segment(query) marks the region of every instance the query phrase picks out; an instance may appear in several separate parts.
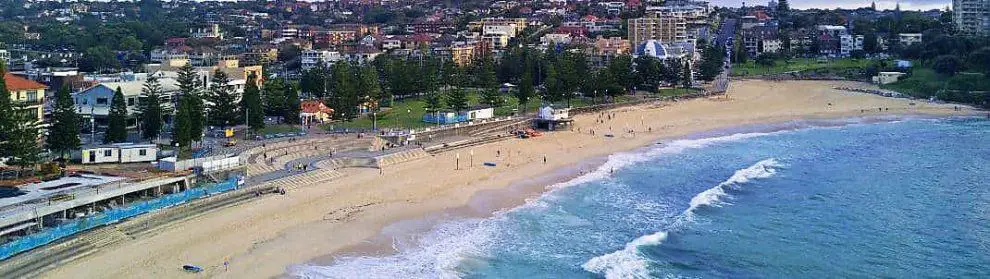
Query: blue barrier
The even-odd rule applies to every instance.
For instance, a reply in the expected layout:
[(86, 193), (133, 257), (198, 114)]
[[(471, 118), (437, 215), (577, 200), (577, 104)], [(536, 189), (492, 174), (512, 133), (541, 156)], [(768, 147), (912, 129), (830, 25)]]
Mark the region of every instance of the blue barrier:
[(166, 195), (155, 199), (137, 202), (131, 204), (124, 207), (110, 209), (85, 217), (73, 220), (52, 228), (46, 229), (40, 232), (28, 235), (13, 241), (0, 245), (0, 261), (15, 255), (47, 244), (66, 237), (97, 227), (117, 222), (135, 216), (215, 194), (233, 190), (237, 188), (237, 179), (233, 178), (223, 182), (189, 189), (182, 192)]

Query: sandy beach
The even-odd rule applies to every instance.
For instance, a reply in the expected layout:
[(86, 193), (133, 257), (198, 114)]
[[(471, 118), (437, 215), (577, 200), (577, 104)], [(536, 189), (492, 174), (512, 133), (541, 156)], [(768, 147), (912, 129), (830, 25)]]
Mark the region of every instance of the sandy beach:
[[(188, 275), (179, 268), (186, 263), (201, 265), (206, 269), (195, 277), (252, 278), (276, 277), (285, 273), (287, 266), (323, 259), (342, 251), (353, 251), (381, 233), (382, 228), (403, 220), (412, 220), (449, 209), (462, 208), (472, 199), (484, 198), (485, 193), (498, 193), (484, 207), (471, 208), (472, 214), (488, 214), (499, 209), (513, 207), (542, 192), (547, 184), (569, 177), (554, 170), (592, 168), (587, 160), (652, 144), (659, 139), (678, 137), (701, 132), (753, 124), (778, 123), (794, 120), (905, 115), (958, 115), (979, 113), (967, 107), (957, 112), (954, 106), (835, 90), (834, 87), (876, 88), (870, 84), (832, 81), (790, 81), (778, 82), (747, 80), (732, 83), (727, 96), (622, 108), (610, 111), (615, 117), (598, 124), (599, 113), (576, 116), (573, 131), (554, 132), (533, 139), (514, 139), (446, 153), (385, 168), (382, 175), (377, 169), (346, 169), (347, 176), (329, 183), (299, 187), (283, 196), (273, 195), (167, 226), (151, 237), (117, 244), (43, 274), (47, 278), (171, 278)], [(519, 191), (496, 191), (511, 185), (520, 186)], [(481, 162), (496, 162), (498, 167), (483, 167)], [(230, 264), (227, 271), (222, 264), (226, 258)], [(459, 168), (455, 169), (455, 160), (459, 156)]]

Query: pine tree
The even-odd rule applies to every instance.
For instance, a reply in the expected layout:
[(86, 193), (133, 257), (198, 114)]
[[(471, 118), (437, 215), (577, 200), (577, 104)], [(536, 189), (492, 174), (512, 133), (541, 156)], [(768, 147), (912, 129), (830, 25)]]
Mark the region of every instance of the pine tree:
[(515, 91), (515, 95), (518, 101), (520, 107), (520, 111), (525, 112), (525, 108), (529, 101), (535, 94), (535, 90), (533, 82), (533, 74), (528, 70), (523, 73), (521, 82), (520, 83), (519, 89)]
[(205, 126), (204, 107), (202, 93), (202, 88), (199, 82), (199, 78), (191, 64), (187, 64), (181, 67), (176, 80), (179, 88), (180, 96), (180, 103), (185, 99), (188, 112), (188, 125), (189, 123), (188, 135), (192, 141), (201, 141)]
[(26, 103), (13, 104), (10, 120), (10, 126), (4, 131), (10, 134), (5, 148), (9, 149), (10, 156), (6, 164), (20, 167), (21, 170), (35, 166), (41, 159), (40, 155), (41, 151), (39, 144), (39, 123), (36, 109), (28, 108)]
[(285, 94), (284, 92), (286, 106), (284, 118), (285, 122), (291, 124), (300, 124), (300, 119), (299, 115), (301, 108), (301, 104), (297, 88), (291, 84), (287, 84), (285, 87)]
[(282, 79), (274, 79), (266, 83), (263, 90), (263, 95), (260, 96), (263, 102), (264, 115), (277, 116), (284, 116), (286, 106), (285, 99), (285, 85)]
[[(0, 131), (10, 131), (11, 129), (13, 119), (12, 115), (13, 111), (10, 95), (6, 87), (4, 78), (2, 78), (5, 74), (5, 62), (0, 59), (0, 95), (3, 98), (0, 98)], [(12, 153), (8, 143), (12, 135), (13, 134), (4, 132), (0, 134), (0, 158), (9, 157)]]
[(480, 71), (478, 75), (479, 85), (482, 89), (481, 96), (482, 102), (493, 107), (498, 107), (502, 105), (503, 99), (499, 91), (499, 86), (494, 68), (494, 63), (490, 56), (485, 56), (481, 61), (481, 65), (479, 65)]
[(360, 69), (360, 75), (359, 79), (360, 83), (360, 87), (367, 97), (368, 100), (375, 104), (373, 111), (378, 111), (378, 104), (383, 101), (383, 95), (378, 74), (373, 67), (365, 66)]
[(142, 97), (140, 101), (141, 126), (142, 138), (147, 139), (151, 139), (157, 137), (161, 132), (163, 124), (162, 116), (163, 116), (161, 101), (164, 91), (156, 76), (149, 75), (142, 89)]
[(118, 143), (127, 141), (127, 110), (124, 96), (119, 86), (117, 87), (111, 101), (111, 106), (108, 115), (108, 128), (104, 136), (103, 143)]
[(81, 143), (79, 137), (81, 120), (76, 112), (74, 102), (70, 95), (69, 88), (65, 84), (56, 94), (52, 112), (50, 133), (46, 139), (47, 143), (47, 148), (53, 152), (58, 154), (60, 158), (66, 158), (67, 153), (79, 147)]
[(193, 105), (190, 101), (191, 95), (184, 95), (180, 97), (178, 106), (175, 113), (172, 134), (172, 138), (173, 142), (177, 143), (181, 149), (187, 149), (191, 147), (193, 130), (192, 132), (192, 113)]
[(454, 111), (461, 111), (465, 110), (468, 106), (468, 98), (466, 93), (463, 89), (457, 88), (453, 88), (446, 93), (445, 100), (447, 107)]
[(358, 78), (356, 70), (353, 66), (342, 61), (335, 64), (332, 71), (333, 79), (333, 89), (328, 99), (328, 104), (334, 111), (334, 118), (341, 119), (348, 121), (355, 119), (358, 115), (358, 107), (362, 99), (357, 88), (359, 82), (354, 81)]
[(565, 78), (561, 76), (562, 74), (558, 73), (557, 68), (554, 64), (550, 64), (547, 69), (547, 76), (544, 84), (545, 88), (543, 95), (544, 100), (551, 102), (557, 102), (565, 99), (568, 91), (573, 86), (567, 86)]
[[(240, 104), (240, 108), (246, 112), (248, 126), (253, 130), (257, 131), (265, 127), (264, 118), (265, 114), (260, 94), (260, 91), (256, 84), (257, 77), (252, 73), (247, 79), (246, 85), (244, 91)], [(277, 91), (272, 91), (273, 95), (278, 94), (280, 97), (282, 88)], [(284, 102), (284, 100), (280, 100), (280, 102)]]
[(209, 115), (209, 124), (226, 128), (225, 127), (231, 126), (236, 124), (240, 114), (237, 109), (236, 97), (234, 93), (228, 85), (230, 80), (225, 72), (218, 70), (214, 72), (209, 85), (209, 95), (206, 97), (209, 102), (207, 108)]
[(689, 88), (693, 85), (692, 70), (691, 65), (689, 61), (685, 61), (682, 67), (683, 69), (682, 77), (681, 78), (682, 84), (684, 88)]
[[(636, 77), (632, 70), (632, 57), (628, 55), (620, 55), (612, 60), (607, 67), (607, 69), (612, 76), (616, 77), (620, 86), (627, 90), (633, 90), (636, 83)], [(585, 90), (586, 94), (587, 90)]]
[(37, 109), (29, 109), (25, 103), (14, 104), (10, 99), (10, 94), (2, 77), (6, 74), (5, 64), (0, 59), (0, 132), (0, 157), (7, 158), (6, 164), (16, 166), (23, 170), (28, 167), (32, 167), (40, 161), (41, 148), (38, 143), (39, 138)]
[(430, 92), (425, 96), (425, 100), (424, 107), (427, 112), (434, 112), (432, 113), (438, 112), (444, 107), (443, 102), (443, 98), (436, 92)]

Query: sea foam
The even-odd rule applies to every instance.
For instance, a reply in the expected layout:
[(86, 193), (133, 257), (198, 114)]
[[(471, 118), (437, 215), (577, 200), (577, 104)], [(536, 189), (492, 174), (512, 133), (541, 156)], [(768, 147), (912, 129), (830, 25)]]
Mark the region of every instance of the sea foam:
[[(688, 150), (702, 148), (716, 144), (738, 141), (778, 133), (742, 133), (708, 138), (675, 140), (650, 148), (645, 151), (623, 152), (610, 155), (606, 162), (593, 171), (567, 181), (547, 186), (549, 191), (537, 198), (527, 200), (524, 205), (511, 209), (496, 212), (493, 217), (485, 219), (468, 219), (452, 220), (438, 225), (429, 232), (421, 236), (411, 245), (395, 245), (396, 254), (381, 256), (351, 256), (337, 257), (330, 266), (304, 264), (290, 266), (287, 271), (289, 275), (299, 278), (451, 278), (461, 277), (457, 267), (473, 255), (483, 254), (486, 246), (493, 245), (491, 241), (499, 228), (498, 221), (504, 219), (507, 213), (517, 210), (540, 208), (547, 206), (547, 200), (556, 190), (610, 178), (613, 172), (630, 165), (647, 161), (668, 154), (675, 154)], [(629, 252), (598, 260), (604, 271), (612, 270), (616, 274), (625, 274), (622, 270), (639, 271), (637, 265), (641, 264), (645, 268), (645, 262), (636, 263), (635, 247), (660, 244), (667, 235), (662, 232), (641, 237), (630, 243)], [(629, 263), (628, 267), (615, 267), (614, 263)], [(584, 269), (594, 268), (590, 266)]]
[[(607, 278), (652, 278), (648, 268), (649, 261), (641, 255), (639, 249), (643, 247), (660, 245), (668, 236), (668, 231), (662, 231), (642, 236), (626, 244), (623, 249), (607, 254), (595, 257), (582, 264), (582, 268), (590, 272), (603, 275)], [(768, 178), (777, 173), (776, 169), (782, 166), (776, 159), (770, 158), (758, 162), (746, 168), (737, 170), (730, 178), (696, 195), (691, 199), (689, 208), (684, 211), (670, 227), (674, 231), (692, 220), (696, 209), (705, 206), (716, 206), (721, 202), (721, 198), (728, 195), (727, 188), (746, 183), (754, 179)]]

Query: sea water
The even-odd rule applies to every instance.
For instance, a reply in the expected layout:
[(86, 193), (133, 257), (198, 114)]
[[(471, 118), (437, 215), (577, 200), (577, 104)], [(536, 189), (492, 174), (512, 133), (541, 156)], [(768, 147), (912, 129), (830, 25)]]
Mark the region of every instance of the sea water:
[(990, 122), (972, 119), (915, 120), (769, 132), (743, 133), (671, 141), (634, 152), (614, 154), (596, 171), (551, 187), (551, 191), (516, 208), (499, 212), (489, 218), (454, 218), (409, 241), (396, 241), (394, 254), (379, 256), (341, 256), (328, 265), (301, 264), (289, 268), (289, 275), (308, 278), (710, 278), (768, 277), (777, 278), (837, 277), (990, 277)]

